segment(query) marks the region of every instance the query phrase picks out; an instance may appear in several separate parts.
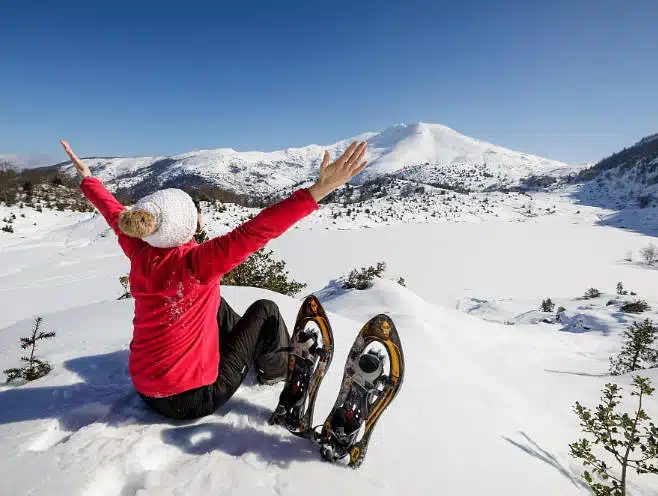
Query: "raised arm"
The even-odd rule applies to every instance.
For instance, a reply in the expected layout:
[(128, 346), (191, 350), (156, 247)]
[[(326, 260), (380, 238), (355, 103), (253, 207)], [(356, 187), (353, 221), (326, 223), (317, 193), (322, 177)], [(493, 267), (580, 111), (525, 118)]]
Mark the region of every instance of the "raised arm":
[(119, 215), (125, 208), (105, 187), (99, 179), (92, 177), (89, 167), (81, 161), (71, 149), (69, 145), (65, 140), (61, 140), (64, 149), (71, 159), (77, 170), (79, 175), (82, 179), (80, 186), (81, 190), (86, 197), (100, 212), (118, 237), (118, 241), (125, 254), (129, 257), (141, 246), (143, 242), (136, 238), (132, 238), (127, 236), (121, 232), (118, 226), (118, 221)]
[(368, 162), (363, 161), (366, 151), (366, 142), (358, 144), (354, 142), (341, 157), (331, 164), (329, 153), (325, 152), (320, 169), (318, 181), (308, 189), (300, 189), (287, 198), (261, 211), (257, 216), (238, 227), (228, 234), (209, 240), (190, 251), (191, 265), (201, 281), (208, 283), (213, 282), (242, 262), (250, 255), (262, 247), (269, 241), (279, 236), (300, 220), (319, 208), (318, 203), (324, 197), (363, 170)]

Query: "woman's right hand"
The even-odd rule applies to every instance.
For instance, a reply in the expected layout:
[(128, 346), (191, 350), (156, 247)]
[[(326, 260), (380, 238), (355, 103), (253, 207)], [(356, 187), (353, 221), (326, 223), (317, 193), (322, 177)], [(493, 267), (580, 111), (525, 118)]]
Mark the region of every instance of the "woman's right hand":
[(363, 160), (366, 155), (367, 143), (365, 142), (353, 142), (347, 150), (336, 160), (331, 164), (329, 151), (325, 151), (322, 164), (321, 163), (318, 181), (309, 188), (309, 192), (317, 202), (342, 185), (366, 168), (367, 161)]
[(71, 149), (69, 143), (65, 140), (59, 140), (65, 151), (75, 166), (78, 173), (81, 178), (91, 177), (91, 172), (88, 166), (81, 161), (75, 154)]

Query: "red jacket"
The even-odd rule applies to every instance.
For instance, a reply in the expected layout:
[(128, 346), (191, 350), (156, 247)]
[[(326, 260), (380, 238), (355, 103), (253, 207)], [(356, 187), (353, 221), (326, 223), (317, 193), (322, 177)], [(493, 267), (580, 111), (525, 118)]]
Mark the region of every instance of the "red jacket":
[(219, 352), (217, 315), (220, 299), (220, 278), (272, 239), (277, 237), (307, 215), (320, 207), (306, 189), (297, 190), (288, 198), (263, 210), (255, 217), (229, 233), (200, 244), (194, 240), (175, 248), (156, 248), (139, 239), (126, 236), (118, 230), (118, 215), (124, 208), (98, 179), (90, 177), (82, 180), (81, 190), (93, 205), (99, 210), (118, 237), (119, 244), (131, 263), (130, 286), (134, 301), (133, 338), (130, 346), (129, 371), (136, 390), (150, 397), (163, 397), (213, 383), (218, 376)]

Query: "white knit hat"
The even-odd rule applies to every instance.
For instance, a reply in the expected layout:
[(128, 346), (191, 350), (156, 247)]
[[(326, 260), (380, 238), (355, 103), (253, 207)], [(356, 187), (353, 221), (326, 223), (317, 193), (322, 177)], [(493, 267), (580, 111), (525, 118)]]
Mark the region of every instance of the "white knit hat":
[(170, 248), (180, 246), (190, 241), (196, 232), (198, 221), (198, 213), (193, 200), (188, 194), (178, 188), (161, 189), (141, 199), (133, 206), (133, 209), (144, 210), (150, 213), (155, 217), (158, 228), (154, 233), (141, 239), (153, 246), (161, 248)]

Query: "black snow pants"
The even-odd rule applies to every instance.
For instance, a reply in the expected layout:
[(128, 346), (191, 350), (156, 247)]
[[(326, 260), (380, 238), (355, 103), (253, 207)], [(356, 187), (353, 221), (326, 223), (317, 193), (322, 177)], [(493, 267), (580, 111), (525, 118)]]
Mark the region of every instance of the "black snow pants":
[(288, 354), (280, 349), (290, 346), (290, 338), (287, 328), (276, 304), (270, 300), (259, 300), (253, 303), (241, 318), (226, 301), (222, 297), (218, 313), (220, 357), (218, 377), (214, 383), (164, 398), (154, 398), (141, 395), (143, 399), (153, 410), (167, 417), (177, 419), (193, 419), (211, 414), (227, 402), (243, 382), (251, 366), (255, 365), (259, 382), (272, 383), (285, 378), (287, 372)]

